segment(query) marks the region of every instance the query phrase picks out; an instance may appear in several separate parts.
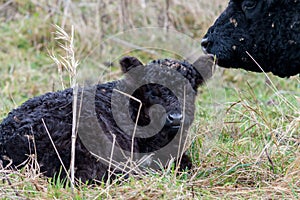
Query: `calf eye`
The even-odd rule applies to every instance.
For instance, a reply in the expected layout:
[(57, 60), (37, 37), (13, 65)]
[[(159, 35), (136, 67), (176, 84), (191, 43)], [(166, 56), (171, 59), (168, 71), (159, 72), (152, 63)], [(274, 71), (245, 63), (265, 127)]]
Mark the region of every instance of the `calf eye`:
[(161, 92), (157, 89), (153, 89), (151, 92), (151, 96), (156, 97), (160, 97), (161, 96)]
[(242, 10), (245, 12), (251, 10), (256, 7), (257, 3), (257, 1), (255, 0), (245, 0), (244, 2), (243, 0), (241, 7), (242, 5)]

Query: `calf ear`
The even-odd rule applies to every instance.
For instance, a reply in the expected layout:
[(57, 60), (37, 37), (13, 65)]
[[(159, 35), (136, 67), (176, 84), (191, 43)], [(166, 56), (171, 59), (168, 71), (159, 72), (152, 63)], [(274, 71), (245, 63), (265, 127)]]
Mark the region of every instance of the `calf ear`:
[(127, 57), (123, 57), (119, 62), (120, 62), (122, 72), (125, 73), (138, 66), (144, 65), (138, 60), (138, 59), (134, 57), (126, 56)]
[[(209, 55), (202, 55), (204, 56), (200, 56), (193, 64), (193, 65), (197, 70), (200, 74), (202, 78), (202, 82), (207, 80), (207, 79), (211, 78), (215, 70), (215, 62), (213, 57)], [(202, 84), (201, 82), (200, 84)]]

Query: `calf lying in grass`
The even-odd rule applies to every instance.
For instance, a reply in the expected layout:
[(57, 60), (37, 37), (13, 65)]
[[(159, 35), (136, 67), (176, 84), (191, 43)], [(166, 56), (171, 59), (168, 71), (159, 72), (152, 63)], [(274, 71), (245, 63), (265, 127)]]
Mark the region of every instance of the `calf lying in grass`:
[[(79, 89), (78, 102), (78, 112), (80, 116), (78, 120), (78, 137), (76, 142), (75, 169), (75, 177), (82, 181), (93, 180), (104, 180), (117, 174), (128, 171), (125, 162), (129, 159), (140, 163), (140, 167), (155, 167), (159, 161), (163, 165), (167, 164), (171, 157), (175, 157), (180, 170), (190, 169), (192, 164), (189, 158), (184, 152), (184, 143), (188, 129), (193, 121), (194, 115), (194, 102), (198, 87), (203, 84), (209, 73), (199, 73), (200, 68), (211, 73), (213, 63), (210, 57), (201, 57), (194, 65), (187, 62), (166, 59), (153, 61), (144, 66), (139, 60), (133, 57), (123, 57), (120, 62), (122, 71), (125, 75), (124, 79)], [(18, 168), (25, 165), (29, 155), (34, 154), (42, 172), (47, 176), (52, 177), (60, 171), (62, 166), (69, 167), (71, 154), (71, 144), (73, 89), (71, 88), (61, 91), (48, 93), (28, 100), (24, 104), (10, 112), (0, 125), (0, 157), (3, 167), (11, 167)], [(61, 176), (66, 177), (66, 172), (62, 170)]]

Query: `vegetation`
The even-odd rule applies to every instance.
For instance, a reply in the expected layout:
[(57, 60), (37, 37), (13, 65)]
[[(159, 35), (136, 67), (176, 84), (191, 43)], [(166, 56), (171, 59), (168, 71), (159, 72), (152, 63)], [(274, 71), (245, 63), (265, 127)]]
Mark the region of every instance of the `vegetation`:
[[(131, 176), (127, 179), (116, 182), (96, 185), (79, 185), (74, 192), (58, 177), (52, 180), (39, 173), (38, 168), (31, 159), (28, 165), (20, 171), (0, 170), (0, 194), (3, 199), (19, 198), (38, 199), (100, 199), (104, 198), (115, 199), (211, 199), (215, 198), (226, 199), (275, 199), (279, 198), (298, 199), (300, 194), (300, 159), (299, 155), (300, 111), (300, 80), (298, 76), (287, 79), (283, 79), (267, 74), (260, 74), (231, 69), (230, 70), (218, 69), (215, 74), (204, 87), (199, 90), (195, 123), (190, 132), (193, 139), (189, 152), (193, 158), (194, 168), (192, 172), (178, 175), (173, 167), (157, 172)], [(137, 0), (112, 1), (108, 0), (74, 1), (64, 0), (52, 1), (40, 0), (0, 0), (0, 66), (0, 119), (4, 118), (10, 110), (16, 107), (29, 98), (50, 91), (60, 90), (70, 85), (70, 77), (67, 70), (58, 67), (49, 55), (54, 55), (58, 58), (67, 54), (59, 45), (65, 41), (55, 39), (56, 24), (62, 27), (69, 34), (73, 25), (75, 32), (74, 39), (76, 54), (79, 61), (78, 72), (78, 82), (102, 82), (120, 78), (117, 60), (124, 55), (135, 55), (145, 62), (153, 59), (169, 57), (192, 59), (201, 54), (200, 41), (203, 34), (225, 5), (224, 1), (218, 0), (207, 1), (203, 0), (161, 0), (157, 1)]]

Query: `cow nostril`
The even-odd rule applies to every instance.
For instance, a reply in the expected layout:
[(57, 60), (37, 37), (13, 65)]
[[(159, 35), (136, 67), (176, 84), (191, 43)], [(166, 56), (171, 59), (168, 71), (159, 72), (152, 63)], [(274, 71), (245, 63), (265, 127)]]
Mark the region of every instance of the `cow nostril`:
[(180, 126), (181, 122), (183, 118), (182, 114), (174, 113), (170, 114), (167, 116), (167, 119), (170, 125), (173, 126)]
[(201, 41), (202, 50), (206, 53), (207, 51), (207, 47), (208, 47), (210, 43), (208, 39), (209, 38), (203, 38)]

